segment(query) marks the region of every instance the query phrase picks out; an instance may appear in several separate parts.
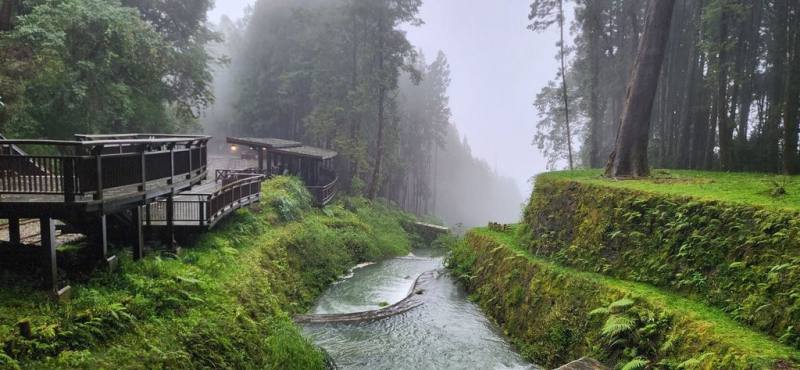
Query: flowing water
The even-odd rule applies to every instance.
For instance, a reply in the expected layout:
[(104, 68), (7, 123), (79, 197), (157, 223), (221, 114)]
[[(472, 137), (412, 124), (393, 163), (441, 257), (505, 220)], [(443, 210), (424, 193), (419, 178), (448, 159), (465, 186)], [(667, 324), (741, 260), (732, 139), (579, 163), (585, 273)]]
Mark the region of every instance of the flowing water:
[[(443, 273), (428, 287), (423, 305), (403, 314), (374, 322), (311, 324), (304, 325), (305, 334), (330, 354), (340, 369), (539, 369), (520, 357), (504, 339), (494, 324), (485, 318), (477, 306), (468, 300), (465, 291), (450, 277)], [(396, 303), (406, 297), (416, 278), (423, 272), (442, 268), (443, 258), (439, 252), (427, 250), (415, 250), (414, 254), (356, 268), (352, 273), (330, 287), (320, 298), (311, 313), (321, 314), (358, 312), (377, 309), (384, 305)]]

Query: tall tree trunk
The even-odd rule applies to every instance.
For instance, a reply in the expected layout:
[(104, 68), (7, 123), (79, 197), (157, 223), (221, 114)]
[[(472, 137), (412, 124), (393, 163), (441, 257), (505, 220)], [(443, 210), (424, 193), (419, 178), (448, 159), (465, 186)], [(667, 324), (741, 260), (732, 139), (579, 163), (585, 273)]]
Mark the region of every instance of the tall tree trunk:
[(601, 33), (599, 16), (597, 6), (599, 0), (592, 0), (587, 2), (587, 10), (585, 32), (589, 32), (588, 39), (590, 77), (589, 96), (590, 100), (589, 107), (589, 148), (589, 166), (592, 168), (598, 168), (602, 166), (600, 155), (599, 155), (601, 143), (602, 117), (600, 107), (599, 85), (600, 73), (600, 33)]
[(12, 19), (14, 11), (14, 7), (16, 0), (2, 0), (2, 4), (0, 7), (0, 31), (8, 31), (12, 29)]
[(766, 162), (761, 168), (770, 171), (775, 171), (780, 163), (779, 158), (778, 144), (780, 136), (780, 126), (783, 116), (785, 98), (786, 58), (788, 39), (787, 31), (788, 25), (789, 0), (776, 0), (774, 9), (775, 19), (769, 21), (772, 25), (770, 29), (773, 39), (768, 46), (768, 57), (769, 63), (772, 67), (769, 72), (768, 105), (767, 119), (761, 144), (766, 155)]
[(649, 168), (647, 158), (647, 151), (652, 107), (657, 88), (662, 63), (669, 34), (675, 0), (651, 0), (647, 13), (646, 23), (628, 88), (625, 106), (620, 122), (615, 147), (610, 157), (605, 173), (606, 177), (641, 177), (649, 175)]
[(380, 186), (382, 159), (385, 151), (384, 144), (385, 108), (386, 91), (384, 77), (384, 52), (385, 40), (384, 20), (381, 14), (378, 27), (379, 38), (378, 47), (378, 68), (379, 82), (377, 108), (377, 120), (378, 128), (376, 142), (376, 151), (373, 172), (368, 192), (368, 199), (375, 199)]
[(733, 170), (733, 164), (732, 147), (732, 127), (730, 127), (728, 120), (727, 91), (728, 79), (727, 75), (728, 65), (728, 53), (726, 49), (726, 45), (728, 34), (728, 19), (727, 10), (723, 10), (721, 16), (720, 22), (718, 46), (719, 46), (717, 80), (717, 117), (719, 141), (719, 152), (721, 169), (727, 171)]
[(568, 93), (566, 77), (566, 70), (564, 36), (564, 23), (563, 0), (559, 0), (559, 15), (560, 37), (560, 57), (561, 65), (562, 87), (562, 94), (564, 106), (566, 133), (566, 140), (568, 152), (569, 169), (573, 171), (574, 167), (572, 145), (571, 127), (570, 125), (569, 106)]
[[(702, 88), (703, 79), (702, 70), (703, 59), (699, 52), (697, 45), (700, 35), (698, 27), (695, 27), (691, 35), (688, 39), (690, 49), (688, 55), (688, 65), (686, 75), (687, 76), (685, 88), (685, 92), (682, 103), (683, 109), (681, 113), (680, 121), (678, 132), (676, 155), (676, 164), (678, 168), (691, 168), (694, 149), (692, 144), (695, 137), (693, 122), (697, 110), (703, 108), (698, 106), (702, 96), (699, 92)], [(698, 1), (693, 12), (687, 24), (695, 24), (700, 18), (702, 5)]]
[(786, 83), (786, 87), (784, 113), (783, 157), (783, 171), (787, 174), (796, 174), (800, 173), (800, 158), (798, 158), (798, 133), (800, 101), (800, 28), (796, 24), (791, 27), (793, 44), (789, 46), (792, 50), (788, 65), (790, 66), (789, 74)]
[(754, 0), (750, 10), (750, 19), (749, 23), (745, 28), (745, 39), (743, 40), (746, 44), (745, 49), (745, 70), (742, 75), (742, 85), (738, 99), (739, 99), (738, 132), (738, 139), (741, 148), (744, 148), (748, 138), (748, 125), (753, 97), (754, 80), (759, 61), (758, 54), (759, 29), (761, 25), (763, 3), (762, 0)]
[[(350, 116), (351, 122), (350, 133), (351, 145), (356, 148), (359, 146), (360, 119), (359, 114), (356, 109), (356, 104), (359, 76), (358, 66), (359, 44), (359, 32), (357, 15), (354, 14), (353, 17), (351, 34), (352, 42), (350, 53), (351, 61), (351, 82), (350, 87), (351, 91), (349, 95), (351, 97)], [(354, 178), (358, 177), (359, 165), (359, 160), (357, 152), (351, 159), (350, 166), (351, 175), (347, 178), (351, 183)]]

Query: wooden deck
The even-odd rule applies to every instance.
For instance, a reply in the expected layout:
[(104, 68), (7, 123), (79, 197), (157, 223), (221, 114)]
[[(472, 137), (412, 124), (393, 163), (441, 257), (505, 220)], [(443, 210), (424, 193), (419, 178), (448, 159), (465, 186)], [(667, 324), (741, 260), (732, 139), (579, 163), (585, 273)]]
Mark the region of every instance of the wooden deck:
[[(53, 294), (59, 295), (68, 290), (60, 283), (56, 249), (60, 232), (56, 228), (87, 236), (92, 253), (98, 260), (112, 268), (118, 259), (109, 249), (109, 228), (122, 231), (131, 246), (134, 259), (142, 258), (144, 245), (142, 207), (167, 199), (172, 201), (176, 195), (202, 184), (207, 177), (207, 143), (210, 137), (186, 135), (133, 135), (120, 138), (81, 136), (75, 141), (29, 140), (0, 140), (0, 218), (7, 219), (8, 246), (2, 250), (13, 256), (17, 247), (26, 244), (38, 244), (42, 251), (41, 269), (45, 272), (44, 281)], [(37, 225), (24, 224), (25, 230), (34, 228), (38, 230), (38, 243), (23, 237), (20, 223), (21, 219), (34, 219)], [(168, 212), (168, 230), (165, 244), (170, 245), (174, 239), (172, 235), (172, 212)], [(50, 155), (28, 155), (22, 148), (35, 147), (37, 152), (54, 153)]]
[[(67, 238), (85, 235), (90, 254), (112, 270), (118, 260), (109, 247), (110, 236), (118, 245), (130, 245), (134, 260), (143, 258), (146, 230), (159, 235), (161, 246), (173, 249), (176, 229), (193, 231), (210, 229), (234, 211), (260, 201), (261, 184), (268, 176), (287, 173), (301, 178), (319, 206), (323, 206), (331, 201), (336, 193), (337, 178), (330, 162), (337, 154), (328, 150), (304, 146), (300, 143), (275, 139), (242, 139), (240, 145), (256, 145), (257, 155), (236, 157), (230, 156), (209, 156), (207, 144), (211, 137), (187, 135), (121, 134), (117, 135), (77, 135), (75, 141), (39, 140), (8, 140), (0, 135), (0, 219), (8, 220), (0, 226), (0, 236), (8, 239), (0, 244), (0, 268), (14, 263), (13, 256), (33, 252), (38, 258), (46, 287), (57, 298), (70, 290), (61, 282), (56, 247)], [(51, 155), (29, 155), (23, 149), (37, 147), (37, 152)]]

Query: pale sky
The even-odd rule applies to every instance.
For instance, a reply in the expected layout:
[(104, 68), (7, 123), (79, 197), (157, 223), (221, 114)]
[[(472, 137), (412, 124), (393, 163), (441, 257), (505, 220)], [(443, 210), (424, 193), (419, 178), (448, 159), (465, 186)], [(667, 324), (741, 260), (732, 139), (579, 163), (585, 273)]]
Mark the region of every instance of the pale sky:
[[(444, 51), (451, 66), (450, 104), (453, 114), (453, 121), (469, 143), (474, 155), (484, 159), (502, 175), (513, 177), (525, 196), (529, 195), (530, 189), (529, 179), (534, 175), (545, 170), (545, 160), (532, 143), (538, 118), (533, 103), (536, 93), (551, 79), (555, 77), (558, 66), (554, 57), (556, 53), (557, 29), (544, 33), (535, 33), (526, 29), (530, 0), (425, 0), (420, 15), (425, 24), (419, 27), (408, 27), (408, 37), (413, 44), (422, 49), (429, 62), (433, 60), (438, 50)], [(216, 23), (223, 13), (234, 19), (241, 17), (246, 6), (254, 4), (254, 0), (217, 0), (216, 8), (209, 13), (209, 20)]]

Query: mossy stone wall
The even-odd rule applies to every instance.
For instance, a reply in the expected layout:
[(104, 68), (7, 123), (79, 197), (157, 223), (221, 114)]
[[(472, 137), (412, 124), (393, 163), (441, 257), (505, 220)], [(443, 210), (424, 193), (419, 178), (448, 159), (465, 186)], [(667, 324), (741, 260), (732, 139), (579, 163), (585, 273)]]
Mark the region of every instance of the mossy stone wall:
[(800, 214), (790, 211), (710, 201), (588, 184), (541, 175), (537, 179), (531, 201), (525, 210), (522, 236), (533, 254), (550, 258), (562, 264), (629, 280), (648, 283), (692, 298), (720, 308), (737, 320), (772, 336), (789, 345), (800, 348)]
[(452, 254), (448, 262), (454, 274), (464, 282), (474, 299), (488, 315), (495, 319), (523, 355), (541, 366), (553, 368), (583, 356), (591, 356), (608, 365), (629, 368), (643, 368), (646, 364), (653, 368), (721, 369), (790, 369), (795, 367), (792, 351), (770, 343), (766, 336), (747, 331), (724, 318), (713, 320), (689, 310), (670, 308), (669, 297), (648, 295), (624, 282), (563, 268), (532, 256), (512, 246), (517, 241), (511, 236), (480, 229), (467, 233), (466, 239), (452, 247)]

